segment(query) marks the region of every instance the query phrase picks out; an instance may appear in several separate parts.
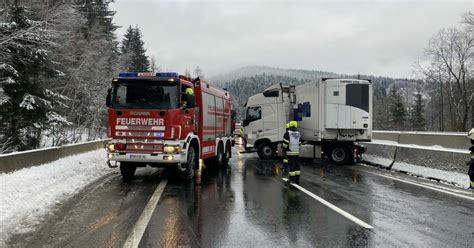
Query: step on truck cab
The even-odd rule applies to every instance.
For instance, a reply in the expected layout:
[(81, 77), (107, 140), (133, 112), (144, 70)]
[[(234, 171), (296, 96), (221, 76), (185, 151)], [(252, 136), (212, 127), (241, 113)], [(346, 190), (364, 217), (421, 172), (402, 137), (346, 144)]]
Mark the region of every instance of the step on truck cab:
[(218, 166), (228, 163), (231, 156), (232, 126), (230, 97), (228, 92), (212, 86), (198, 78), (193, 80), (173, 72), (161, 72), (156, 74), (149, 72), (124, 72), (112, 80), (112, 86), (108, 91), (106, 104), (108, 108), (108, 135), (112, 140), (106, 145), (108, 166), (112, 168), (120, 166), (121, 174), (125, 180), (130, 180), (133, 176), (137, 167), (151, 166), (156, 167), (165, 167), (176, 166), (184, 178), (189, 179), (193, 178), (198, 167), (201, 158), (207, 166), (213, 164)]
[(284, 86), (280, 84), (276, 84), (268, 88), (263, 92), (249, 97), (245, 106), (244, 135), (244, 142), (247, 151), (257, 151), (260, 158), (267, 159), (276, 155), (286, 129), (285, 124), (292, 120), (298, 121), (298, 128), (306, 145), (301, 146), (301, 157), (314, 158), (325, 157), (338, 164), (352, 164), (360, 158), (366, 148), (356, 143), (372, 141), (372, 85), (369, 80), (353, 79), (323, 79), (297, 86)]

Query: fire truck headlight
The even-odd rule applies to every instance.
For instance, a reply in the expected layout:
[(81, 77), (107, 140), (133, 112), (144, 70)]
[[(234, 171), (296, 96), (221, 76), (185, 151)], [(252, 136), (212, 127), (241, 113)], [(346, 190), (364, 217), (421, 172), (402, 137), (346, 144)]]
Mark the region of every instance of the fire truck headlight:
[(163, 150), (165, 154), (166, 153), (174, 153), (175, 148), (173, 147), (175, 146), (164, 146)]
[(108, 144), (108, 146), (107, 147), (110, 152), (116, 151), (115, 150), (115, 145), (113, 144)]
[(181, 151), (181, 147), (178, 145), (170, 146), (172, 145), (165, 145), (163, 149), (164, 153), (180, 153)]
[(164, 156), (164, 158), (163, 156), (164, 160), (168, 160), (169, 161), (173, 160), (173, 156)]

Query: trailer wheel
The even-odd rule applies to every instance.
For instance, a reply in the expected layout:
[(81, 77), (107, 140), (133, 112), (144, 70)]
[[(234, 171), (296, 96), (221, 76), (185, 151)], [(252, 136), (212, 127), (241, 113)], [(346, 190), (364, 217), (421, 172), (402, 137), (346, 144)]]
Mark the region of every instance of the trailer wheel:
[(260, 144), (257, 149), (257, 152), (260, 159), (269, 159), (273, 158), (275, 152), (273, 147), (271, 144), (271, 143), (266, 142), (261, 144)]
[(350, 161), (353, 161), (352, 154), (350, 150), (347, 146), (343, 145), (339, 146), (336, 146), (332, 148), (329, 155), (329, 159), (336, 164), (340, 165), (349, 164)]
[(181, 175), (184, 180), (190, 180), (194, 177), (196, 164), (196, 155), (195, 148), (192, 146), (190, 146), (187, 155), (187, 160), (185, 165), (184, 165), (186, 169), (185, 170)]
[(132, 163), (126, 162), (120, 162), (120, 169), (123, 180), (124, 181), (131, 181), (134, 175), (136, 170), (136, 166)]

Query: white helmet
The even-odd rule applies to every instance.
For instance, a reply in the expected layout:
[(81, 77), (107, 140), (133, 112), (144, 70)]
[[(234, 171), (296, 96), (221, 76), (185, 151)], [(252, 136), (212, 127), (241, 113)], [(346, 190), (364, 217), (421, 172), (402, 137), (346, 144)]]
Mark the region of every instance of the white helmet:
[(468, 139), (469, 138), (472, 140), (474, 140), (474, 128), (472, 128), (468, 133), (467, 137), (468, 135)]

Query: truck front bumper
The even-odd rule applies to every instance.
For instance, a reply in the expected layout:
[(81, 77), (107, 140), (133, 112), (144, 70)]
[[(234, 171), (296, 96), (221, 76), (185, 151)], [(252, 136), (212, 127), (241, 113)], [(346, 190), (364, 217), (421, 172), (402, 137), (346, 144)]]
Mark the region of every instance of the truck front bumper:
[(108, 157), (107, 164), (111, 167), (116, 167), (110, 165), (110, 161), (121, 162), (132, 162), (150, 164), (159, 164), (164, 166), (178, 164), (186, 162), (186, 156), (183, 154), (152, 154), (130, 153), (108, 153)]

